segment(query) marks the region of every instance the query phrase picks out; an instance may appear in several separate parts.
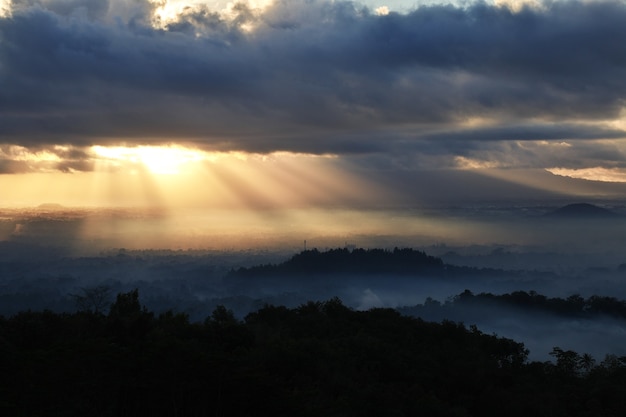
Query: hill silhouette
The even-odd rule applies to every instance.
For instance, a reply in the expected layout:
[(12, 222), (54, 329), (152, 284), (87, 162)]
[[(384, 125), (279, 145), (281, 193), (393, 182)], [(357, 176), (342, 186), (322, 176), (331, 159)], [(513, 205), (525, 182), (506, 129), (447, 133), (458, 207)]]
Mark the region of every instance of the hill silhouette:
[(574, 219), (572, 218), (602, 219), (615, 218), (619, 216), (610, 210), (588, 203), (577, 203), (573, 204), (569, 204), (547, 214), (548, 217), (555, 218)]
[(351, 274), (368, 275), (384, 273), (392, 273), (404, 275), (420, 272), (439, 272), (443, 270), (444, 265), (441, 259), (428, 255), (423, 252), (410, 249), (395, 249), (391, 251), (380, 249), (357, 249), (352, 250), (344, 249), (332, 249), (321, 252), (316, 249), (302, 251), (281, 264), (260, 265), (249, 268), (241, 268), (234, 272), (237, 276), (291, 276), (337, 274)]
[[(478, 275), (483, 276), (501, 274), (505, 271), (488, 268), (477, 268), (445, 264), (441, 258), (428, 255), (424, 252), (408, 248), (396, 248), (392, 250), (378, 249), (365, 249), (359, 248), (352, 250), (344, 248), (321, 251), (315, 249), (302, 251), (284, 262), (277, 264), (267, 264), (254, 266), (247, 268), (243, 267), (230, 272), (229, 278), (297, 277), (341, 275), (375, 276), (381, 275), (445, 277)], [(517, 271), (506, 271), (510, 275), (516, 275)]]
[(60, 204), (56, 203), (43, 203), (39, 205), (36, 208), (40, 210), (61, 210), (66, 208)]

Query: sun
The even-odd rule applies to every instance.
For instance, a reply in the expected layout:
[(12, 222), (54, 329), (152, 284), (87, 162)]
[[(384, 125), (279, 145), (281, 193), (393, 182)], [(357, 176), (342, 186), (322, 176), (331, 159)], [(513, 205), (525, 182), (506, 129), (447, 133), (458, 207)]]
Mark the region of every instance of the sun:
[(134, 147), (116, 146), (111, 147), (99, 146), (93, 146), (91, 149), (96, 159), (100, 161), (105, 160), (111, 167), (121, 169), (125, 167), (132, 169), (144, 168), (153, 174), (164, 175), (173, 175), (178, 174), (183, 170), (186, 165), (208, 159), (202, 151), (192, 149), (179, 146), (172, 145), (170, 146), (138, 146)]

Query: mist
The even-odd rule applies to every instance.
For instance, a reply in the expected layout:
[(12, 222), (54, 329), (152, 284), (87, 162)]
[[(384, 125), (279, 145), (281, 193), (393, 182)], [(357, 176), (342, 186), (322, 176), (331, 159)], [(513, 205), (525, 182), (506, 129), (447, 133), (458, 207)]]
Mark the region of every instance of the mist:
[(624, 319), (606, 314), (559, 314), (536, 308), (520, 308), (516, 306), (479, 301), (468, 305), (458, 301), (465, 292), (441, 301), (428, 298), (416, 305), (399, 307), (400, 313), (420, 317), (424, 320), (438, 322), (445, 320), (461, 322), (468, 326), (475, 325), (483, 332), (523, 342), (529, 351), (529, 359), (537, 361), (551, 360), (549, 354), (554, 347), (590, 354), (597, 360), (601, 360), (607, 355), (623, 356), (626, 352), (626, 332), (624, 328)]
[[(241, 318), (266, 304), (296, 307), (308, 301), (339, 297), (347, 306), (361, 311), (376, 307), (408, 308), (432, 299), (444, 303), (463, 292), (504, 294), (516, 291), (535, 291), (546, 296), (566, 298), (576, 293), (584, 297), (595, 295), (626, 299), (623, 281), (626, 259), (619, 244), (626, 230), (622, 208), (617, 201), (603, 205), (617, 215), (612, 218), (555, 218), (548, 215), (560, 206), (552, 202), (538, 204), (426, 207), (407, 209), (374, 209), (362, 210), (341, 208), (246, 211), (175, 210), (127, 208), (72, 208), (50, 205), (27, 209), (3, 209), (0, 216), (0, 314), (9, 315), (24, 310), (76, 311), (76, 296), (91, 288), (105, 286), (112, 295), (138, 288), (144, 305), (156, 312), (171, 309), (189, 314), (192, 320), (202, 321), (218, 305), (224, 305)], [(547, 360), (553, 346), (589, 353), (600, 359), (605, 354), (625, 354), (626, 334), (620, 327), (623, 323), (615, 318), (584, 320), (551, 316), (540, 312), (516, 311), (498, 306), (487, 308), (479, 314), (469, 310), (442, 311), (423, 319), (438, 321), (449, 319), (525, 343), (532, 359)], [(312, 277), (266, 277), (244, 279), (231, 273), (239, 268), (281, 263), (305, 249), (376, 248), (391, 250), (396, 247), (421, 250), (460, 270), (452, 276), (397, 276), (392, 274), (362, 275), (330, 274)]]

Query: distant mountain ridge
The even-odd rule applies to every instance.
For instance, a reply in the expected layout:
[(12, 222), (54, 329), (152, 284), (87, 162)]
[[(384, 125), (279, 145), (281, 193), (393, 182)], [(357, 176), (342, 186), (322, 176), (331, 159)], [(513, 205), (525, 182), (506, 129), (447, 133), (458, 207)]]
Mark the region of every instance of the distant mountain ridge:
[(557, 218), (580, 219), (584, 218), (593, 219), (606, 219), (619, 217), (619, 215), (610, 210), (588, 203), (576, 203), (572, 204), (569, 204), (551, 212), (545, 215), (548, 217)]

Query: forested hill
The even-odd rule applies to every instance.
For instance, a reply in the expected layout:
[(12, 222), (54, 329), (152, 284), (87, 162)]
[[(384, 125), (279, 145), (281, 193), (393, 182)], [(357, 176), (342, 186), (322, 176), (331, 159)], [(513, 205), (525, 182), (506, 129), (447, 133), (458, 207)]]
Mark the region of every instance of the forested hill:
[(556, 297), (551, 298), (533, 291), (528, 292), (518, 291), (498, 295), (484, 292), (474, 295), (469, 289), (442, 302), (428, 297), (424, 303), (413, 306), (398, 307), (397, 310), (403, 314), (420, 317), (429, 316), (434, 312), (449, 318), (456, 318), (458, 312), (465, 316), (475, 308), (480, 309), (487, 314), (491, 314), (495, 311), (502, 313), (504, 308), (514, 308), (521, 312), (541, 312), (566, 317), (581, 319), (595, 319), (605, 317), (610, 317), (626, 321), (626, 301), (614, 297), (594, 295), (584, 298), (577, 293), (564, 299)]
[(597, 364), (591, 356), (555, 348), (552, 353), (556, 362), (528, 362), (525, 345), (449, 321), (438, 324), (404, 316), (391, 309), (351, 310), (337, 299), (306, 303), (295, 309), (270, 305), (248, 315), (243, 322), (235, 319), (231, 311), (219, 306), (203, 323), (191, 323), (187, 315), (170, 312), (156, 315), (140, 305), (137, 291), (119, 294), (108, 315), (90, 312), (67, 314), (25, 312), (0, 320), (0, 415), (11, 416), (224, 416), (416, 416), (626, 416), (626, 359), (612, 356)]
[(378, 249), (357, 249), (351, 250), (345, 248), (322, 251), (315, 249), (302, 251), (283, 263), (259, 265), (248, 268), (241, 268), (231, 271), (230, 277), (264, 277), (328, 275), (376, 275), (380, 274), (399, 275), (410, 275), (447, 276), (464, 274), (468, 275), (477, 274), (491, 274), (504, 272), (498, 270), (451, 266), (446, 264), (439, 258), (428, 255), (424, 252), (408, 248), (390, 250)]

